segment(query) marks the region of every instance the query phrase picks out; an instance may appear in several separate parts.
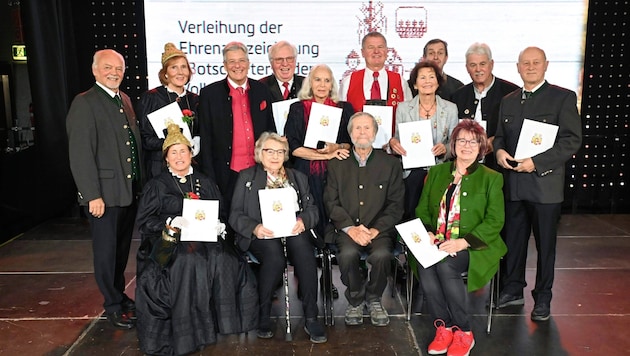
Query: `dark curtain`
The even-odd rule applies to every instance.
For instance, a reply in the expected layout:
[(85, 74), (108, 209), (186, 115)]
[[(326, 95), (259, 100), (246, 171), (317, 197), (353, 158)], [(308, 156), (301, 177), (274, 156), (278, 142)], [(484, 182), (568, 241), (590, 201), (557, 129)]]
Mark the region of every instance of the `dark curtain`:
[(2, 172), (2, 205), (7, 214), (3, 214), (2, 224), (7, 226), (2, 233), (5, 238), (45, 220), (68, 213), (72, 208), (76, 200), (76, 189), (69, 169), (67, 137), (65, 131), (65, 117), (73, 95), (79, 91), (76, 84), (78, 79), (73, 30), (71, 2), (62, 0), (21, 1), (21, 13), (28, 58), (28, 67), (35, 127), (35, 146), (11, 157), (10, 172)]

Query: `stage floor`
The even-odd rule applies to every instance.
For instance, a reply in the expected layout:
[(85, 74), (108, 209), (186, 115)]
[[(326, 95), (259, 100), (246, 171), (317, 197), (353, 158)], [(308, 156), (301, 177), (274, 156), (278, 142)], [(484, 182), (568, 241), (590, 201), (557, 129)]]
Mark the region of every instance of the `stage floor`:
[[(469, 299), (476, 344), (471, 355), (614, 355), (630, 353), (630, 340), (626, 337), (630, 324), (630, 215), (563, 215), (560, 220), (553, 302), (551, 306), (552, 316), (548, 322), (534, 323), (528, 318), (534, 304), (529, 291), (533, 287), (536, 262), (534, 239), (530, 240), (527, 276), (528, 284), (525, 307), (509, 307), (495, 311), (491, 335), (486, 334), (486, 303), (488, 288), (472, 294)], [(102, 316), (102, 300), (93, 278), (92, 253), (87, 223), (77, 219), (58, 219), (41, 225), (0, 246), (0, 355), (141, 355), (135, 330), (127, 331), (116, 330)], [(388, 327), (372, 327), (367, 317), (361, 327), (344, 326), (343, 315), (347, 304), (343, 296), (344, 286), (340, 283), (338, 267), (334, 266), (334, 282), (342, 294), (334, 303), (335, 325), (327, 327), (328, 343), (313, 345), (303, 329), (302, 308), (296, 296), (293, 277), (290, 288), (293, 342), (285, 342), (284, 299), (282, 293), (274, 304), (272, 313), (277, 317), (276, 335), (270, 340), (257, 339), (255, 333), (221, 336), (215, 345), (211, 345), (194, 355), (366, 355), (423, 355), (434, 334), (432, 320), (422, 309), (421, 300), (414, 297), (411, 321), (407, 321), (404, 312), (406, 304), (403, 280), (394, 283), (396, 290), (392, 298), (391, 280), (382, 300), (392, 319)], [(133, 297), (135, 290), (135, 251), (140, 241), (134, 237), (127, 273), (127, 294)]]

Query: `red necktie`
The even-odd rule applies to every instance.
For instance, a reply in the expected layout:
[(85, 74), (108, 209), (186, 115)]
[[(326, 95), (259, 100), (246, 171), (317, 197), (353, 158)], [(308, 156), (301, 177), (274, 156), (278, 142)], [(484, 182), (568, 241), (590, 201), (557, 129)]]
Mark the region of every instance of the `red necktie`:
[(374, 80), (371, 89), (371, 100), (381, 100), (380, 87), (378, 80), (379, 74), (378, 72), (373, 72), (373, 76)]
[(289, 95), (289, 83), (287, 82), (283, 82), (284, 91), (283, 92), (283, 97), (285, 100), (288, 99)]
[(245, 91), (246, 90), (242, 87), (237, 87), (237, 89), (241, 95), (244, 95)]

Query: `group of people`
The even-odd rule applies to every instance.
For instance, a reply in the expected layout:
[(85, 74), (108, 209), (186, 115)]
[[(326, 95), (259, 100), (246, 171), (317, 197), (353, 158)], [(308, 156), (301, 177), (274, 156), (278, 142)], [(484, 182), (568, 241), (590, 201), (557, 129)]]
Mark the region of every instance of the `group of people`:
[[(128, 96), (119, 89), (125, 71), (124, 57), (110, 49), (95, 52), (92, 69), (97, 84), (75, 98), (68, 113), (67, 124), (71, 168), (78, 190), (78, 199), (90, 223), (93, 245), (95, 279), (104, 298), (105, 315), (113, 326), (128, 330), (137, 325), (141, 351), (150, 354), (186, 354), (215, 342), (217, 334), (238, 333), (256, 329), (258, 338), (273, 338), (275, 330), (271, 315), (272, 299), (288, 260), (294, 267), (305, 318), (304, 329), (313, 343), (327, 342), (326, 330), (318, 320), (316, 247), (334, 243), (348, 306), (344, 318), (346, 325), (362, 325), (366, 308), (373, 326), (387, 326), (390, 320), (381, 300), (392, 265), (397, 223), (418, 217), (426, 227), (432, 243), (449, 256), (429, 268), (418, 266), (419, 281), (436, 329), (435, 339), (428, 344), (428, 354), (468, 355), (475, 344), (466, 304), (467, 292), (483, 288), (496, 273), (502, 258), (504, 263), (498, 307), (524, 304), (525, 266), (529, 236), (533, 229), (539, 254), (532, 321), (549, 319), (557, 227), (563, 195), (564, 165), (581, 144), (581, 125), (574, 92), (550, 84), (544, 79), (548, 63), (543, 50), (529, 46), (518, 55), (517, 69), (523, 81), (522, 88), (494, 76), (492, 54), (487, 44), (475, 43), (466, 51), (466, 67), (472, 81), (468, 86), (443, 72), (448, 58), (447, 42), (437, 39), (428, 42), (408, 81), (385, 67), (388, 48), (384, 35), (374, 31), (363, 38), (361, 52), (367, 66), (342, 78), (340, 88), (327, 64), (314, 65), (306, 78), (295, 74), (297, 48), (285, 41), (276, 42), (268, 52), (273, 74), (258, 81), (248, 77), (249, 60), (247, 47), (239, 42), (228, 43), (222, 52), (227, 78), (204, 87), (198, 95), (185, 90), (193, 72), (184, 53), (171, 43), (165, 44), (159, 78), (162, 85), (143, 94), (134, 109)], [(190, 222), (181, 216), (185, 199), (219, 200), (219, 218), (215, 242), (180, 241), (181, 235)], [(407, 155), (406, 143), (401, 141), (398, 124), (429, 119), (436, 165), (403, 170), (399, 157)], [(291, 188), (295, 220), (290, 236), (278, 236), (262, 223), (259, 190)], [(559, 126), (553, 148), (526, 159), (513, 159), (524, 118)], [(323, 142), (316, 149), (304, 146), (312, 103), (341, 108), (341, 122), (335, 142)], [(147, 115), (176, 101), (192, 135), (187, 139), (176, 124), (169, 125), (160, 139)], [(363, 111), (364, 104), (393, 106), (392, 137), (384, 147), (373, 148), (379, 126), (375, 117)], [(142, 237), (137, 256), (137, 282), (135, 302), (125, 294), (125, 270), (135, 221)], [(271, 108), (272, 103), (292, 98), (300, 99), (290, 106), (283, 137), (277, 134)], [(260, 265), (255, 276), (243, 258), (244, 251), (254, 256)], [(360, 260), (366, 254), (367, 274)]]

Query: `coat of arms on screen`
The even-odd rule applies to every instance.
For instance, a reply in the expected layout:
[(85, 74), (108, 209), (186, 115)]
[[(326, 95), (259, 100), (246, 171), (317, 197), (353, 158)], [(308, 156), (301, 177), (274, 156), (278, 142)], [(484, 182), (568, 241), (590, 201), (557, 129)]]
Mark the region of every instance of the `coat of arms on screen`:
[[(427, 9), (423, 6), (398, 6), (395, 11), (394, 27), (396, 32), (401, 39), (414, 39), (422, 38), (428, 30)], [(385, 5), (381, 2), (367, 1), (360, 6), (359, 10), (360, 14), (356, 17), (358, 21), (358, 25), (357, 32), (359, 45), (366, 34), (373, 32), (379, 32), (385, 35), (388, 29), (388, 18), (384, 13)], [(402, 58), (394, 47), (389, 47), (385, 64), (385, 69), (404, 75), (405, 72)], [(340, 82), (348, 75), (359, 69), (360, 60), (359, 51), (352, 49), (345, 58), (345, 62), (348, 67), (341, 77)]]

